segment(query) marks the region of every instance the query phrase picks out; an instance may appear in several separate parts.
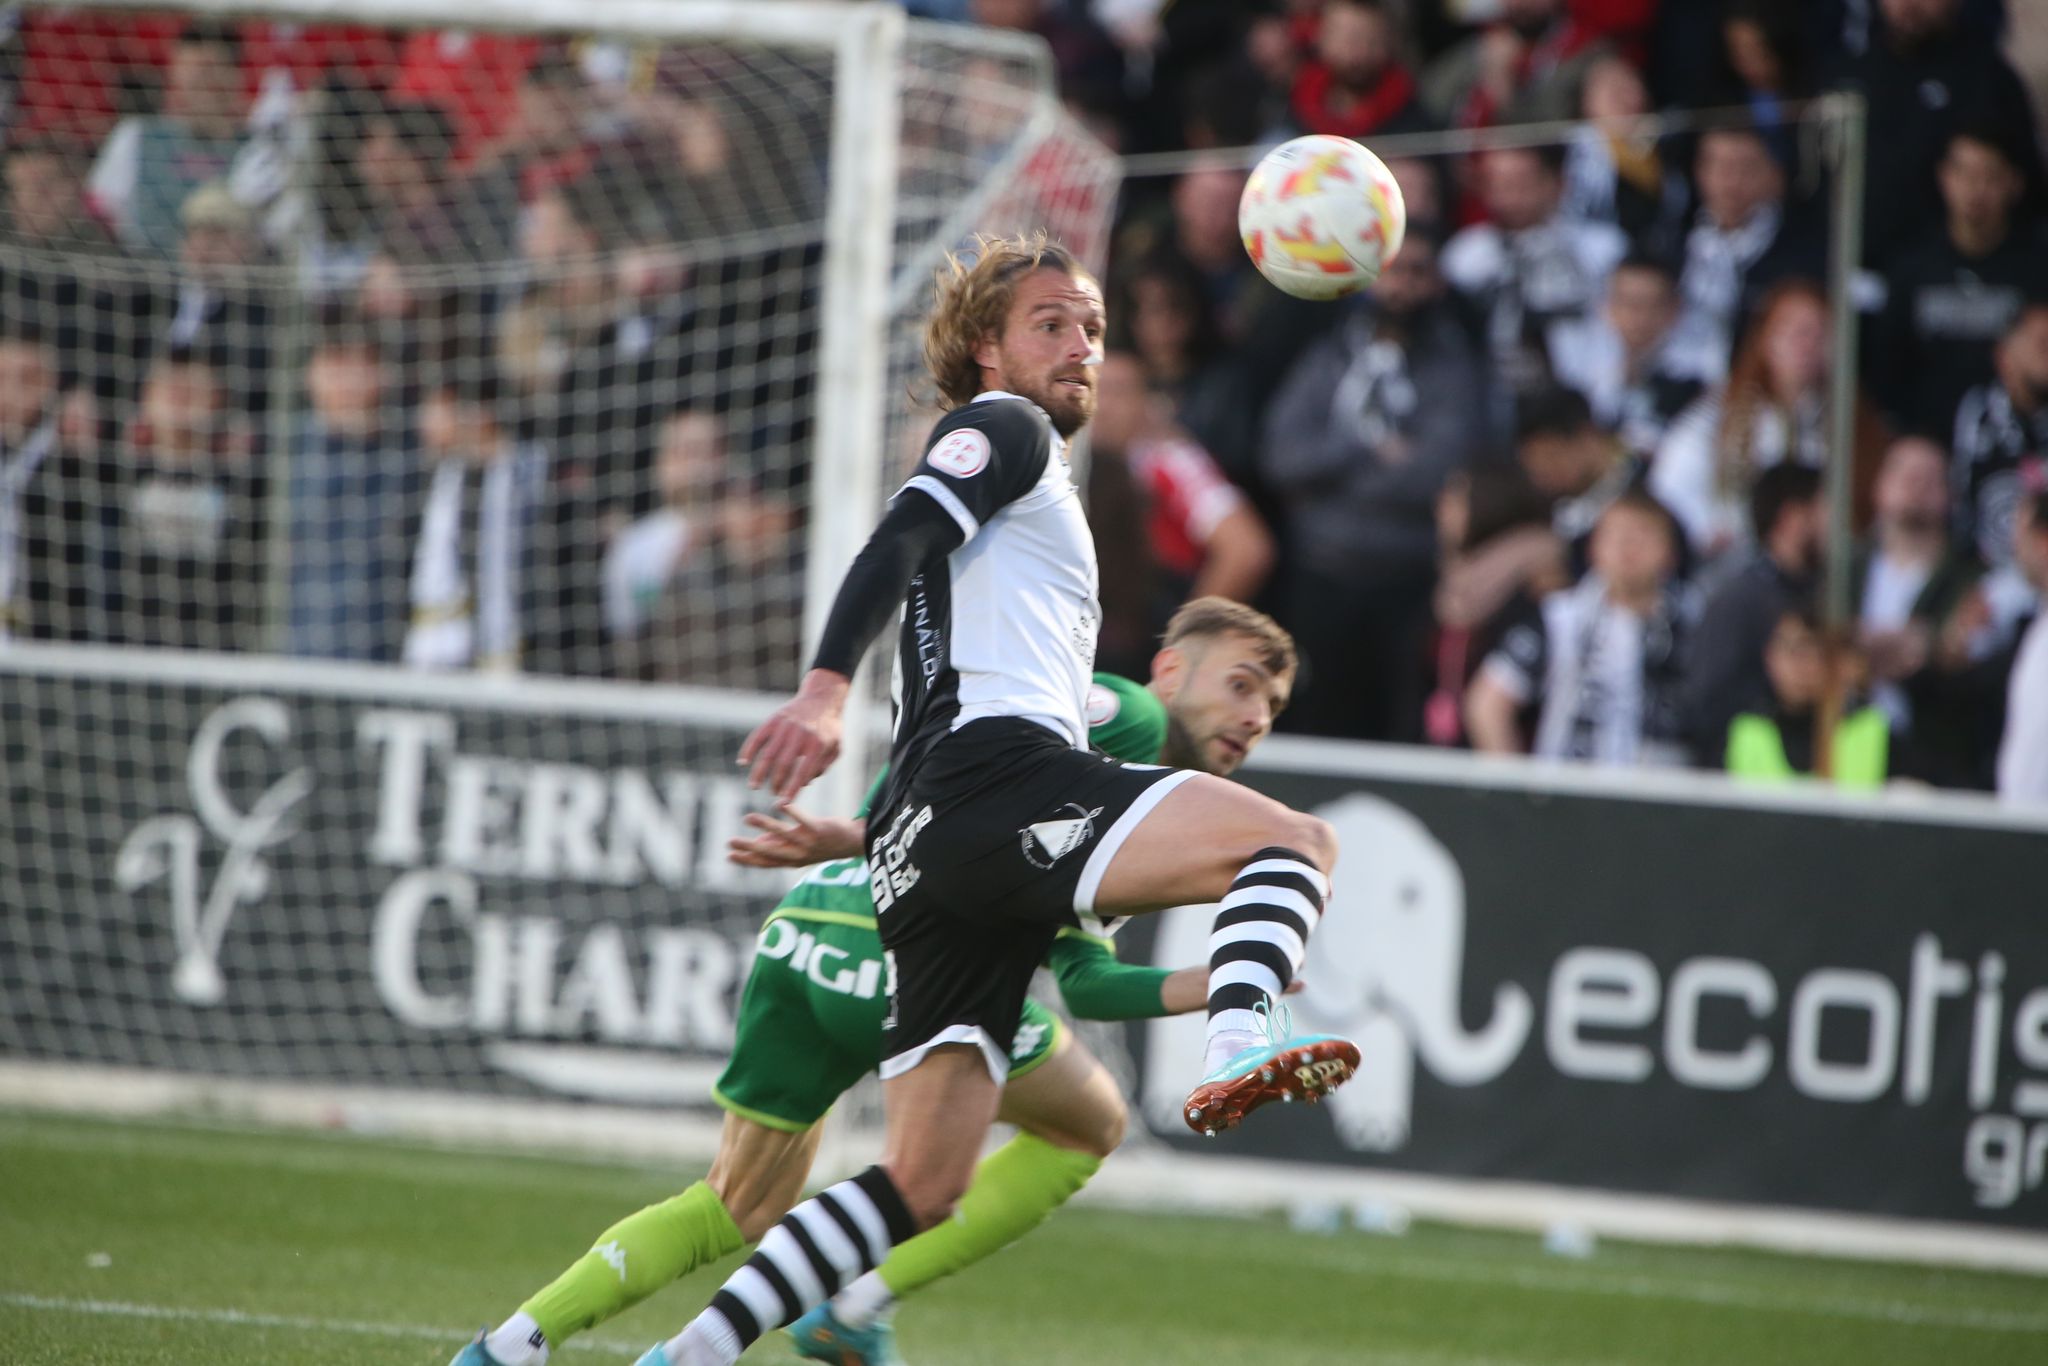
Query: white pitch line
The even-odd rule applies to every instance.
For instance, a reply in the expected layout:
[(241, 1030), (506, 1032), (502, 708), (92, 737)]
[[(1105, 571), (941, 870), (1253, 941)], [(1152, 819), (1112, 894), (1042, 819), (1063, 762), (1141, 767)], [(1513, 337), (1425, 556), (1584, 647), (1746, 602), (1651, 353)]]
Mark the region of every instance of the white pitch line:
[(1761, 1293), (1746, 1287), (1693, 1281), (1666, 1281), (1642, 1275), (1614, 1276), (1591, 1272), (1584, 1276), (1544, 1268), (1465, 1264), (1442, 1261), (1410, 1260), (1398, 1262), (1371, 1262), (1366, 1269), (1390, 1277), (1511, 1287), (1530, 1290), (1687, 1302), (1713, 1306), (1922, 1326), (1952, 1327), (1999, 1333), (2048, 1334), (2048, 1314), (1832, 1297), (1799, 1298)]
[[(1531, 1359), (1490, 1356), (1472, 1356), (1424, 1351), (1390, 1350), (1363, 1346), (1359, 1366), (1532, 1366)], [(1580, 1359), (1574, 1366), (1627, 1366), (1627, 1363)]]
[[(1948, 1308), (1911, 1303), (1834, 1298), (1794, 1299), (1759, 1293), (1745, 1287), (1661, 1281), (1643, 1276), (1584, 1278), (1561, 1270), (1427, 1261), (1370, 1264), (1368, 1271), (1399, 1278), (1513, 1287), (1530, 1290), (1687, 1302), (1704, 1305), (1924, 1326), (1962, 1328), (1995, 1333), (2048, 1334), (2048, 1315), (1985, 1309)], [(306, 1318), (236, 1310), (163, 1306), (114, 1301), (68, 1299), (0, 1292), (0, 1304), (49, 1312), (196, 1322), (450, 1342), (462, 1341), (462, 1335), (431, 1326)], [(1496, 1359), (1406, 1353), (1374, 1358), (1388, 1366), (1515, 1366)], [(613, 1339), (583, 1338), (578, 1345), (623, 1357), (636, 1356), (645, 1349)]]
[[(310, 1318), (235, 1310), (167, 1306), (89, 1299), (68, 1299), (0, 1291), (0, 1305), (58, 1313), (217, 1324), (458, 1343), (468, 1338), (443, 1327)], [(639, 1356), (646, 1348), (611, 1339), (581, 1338), (577, 1346), (624, 1357)]]
[[(446, 1329), (421, 1325), (389, 1324), (307, 1318), (222, 1309), (185, 1308), (111, 1301), (64, 1299), (0, 1291), (0, 1305), (52, 1312), (158, 1320), (191, 1321), (246, 1327), (264, 1327), (458, 1343), (465, 1338)], [(1524, 1359), (1398, 1350), (1388, 1351), (1368, 1350), (1362, 1366), (1528, 1366)], [(576, 1345), (623, 1357), (640, 1355), (644, 1348), (601, 1338), (579, 1338)], [(1584, 1366), (1601, 1366), (1605, 1363), (1588, 1363)]]

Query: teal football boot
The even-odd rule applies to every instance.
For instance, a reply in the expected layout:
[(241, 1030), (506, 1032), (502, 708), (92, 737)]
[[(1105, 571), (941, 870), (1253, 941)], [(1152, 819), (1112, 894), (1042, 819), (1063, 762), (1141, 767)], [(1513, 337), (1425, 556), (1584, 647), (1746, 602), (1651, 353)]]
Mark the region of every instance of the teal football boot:
[(862, 1330), (849, 1327), (838, 1319), (827, 1302), (809, 1311), (786, 1329), (800, 1357), (831, 1363), (835, 1366), (905, 1366), (897, 1350), (893, 1327), (885, 1320), (878, 1320)]
[(1291, 1014), (1285, 1006), (1264, 1002), (1255, 1009), (1266, 1039), (1238, 1052), (1204, 1078), (1190, 1094), (1183, 1111), (1188, 1127), (1208, 1137), (1237, 1125), (1253, 1110), (1273, 1101), (1314, 1103), (1350, 1079), (1360, 1062), (1360, 1052), (1353, 1042), (1330, 1035), (1292, 1036)]

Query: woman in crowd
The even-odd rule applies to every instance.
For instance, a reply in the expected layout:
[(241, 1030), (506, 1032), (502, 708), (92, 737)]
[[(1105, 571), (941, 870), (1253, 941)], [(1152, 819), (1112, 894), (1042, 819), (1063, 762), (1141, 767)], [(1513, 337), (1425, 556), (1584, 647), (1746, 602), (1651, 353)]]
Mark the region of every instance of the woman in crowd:
[[(1824, 293), (1809, 281), (1795, 280), (1782, 283), (1767, 294), (1723, 384), (1699, 399), (1673, 422), (1656, 454), (1649, 476), (1649, 489), (1675, 514), (1701, 561), (1713, 561), (1749, 537), (1741, 516), (1746, 490), (1757, 472), (1787, 460), (1820, 469), (1827, 458), (1826, 400), (1829, 378), (1829, 315)], [(1859, 499), (1874, 474), (1885, 440), (1878, 417), (1859, 394), (1852, 459)]]

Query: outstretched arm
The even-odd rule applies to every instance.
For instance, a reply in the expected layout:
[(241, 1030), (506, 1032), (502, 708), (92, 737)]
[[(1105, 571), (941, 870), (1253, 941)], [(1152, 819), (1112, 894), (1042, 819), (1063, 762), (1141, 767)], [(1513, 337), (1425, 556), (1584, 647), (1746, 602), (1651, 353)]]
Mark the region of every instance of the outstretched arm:
[(739, 763), (748, 768), (749, 787), (767, 787), (786, 802), (837, 758), (843, 709), (852, 676), (866, 650), (903, 604), (910, 583), (924, 565), (964, 543), (964, 530), (935, 500), (921, 495), (896, 497), (848, 572), (830, 610), (816, 657), (797, 694), (751, 734), (740, 750)]
[[(1111, 943), (1072, 929), (1062, 932), (1046, 955), (1045, 964), (1054, 974), (1067, 1007), (1076, 1018), (1104, 1020), (1144, 1019), (1187, 1013), (1205, 1008), (1209, 994), (1209, 967), (1205, 964), (1172, 970), (1122, 963)], [(1286, 995), (1300, 990), (1299, 981), (1287, 985)]]
[(1105, 1020), (1141, 1019), (1185, 1013), (1205, 1007), (1209, 991), (1207, 965), (1171, 970), (1120, 962), (1111, 943), (1075, 930), (1063, 931), (1047, 954), (1045, 963), (1055, 976), (1068, 1009), (1078, 1018)]
[(1176, 974), (1168, 970), (1120, 963), (1110, 945), (1099, 938), (1067, 930), (1058, 936), (1045, 958), (1045, 965), (1053, 972), (1068, 1009), (1078, 1018), (1109, 1020), (1149, 1018), (1179, 1012), (1206, 1002), (1206, 985), (1200, 1002), (1186, 1003), (1184, 990), (1175, 993), (1175, 1000), (1168, 1003), (1166, 987)]

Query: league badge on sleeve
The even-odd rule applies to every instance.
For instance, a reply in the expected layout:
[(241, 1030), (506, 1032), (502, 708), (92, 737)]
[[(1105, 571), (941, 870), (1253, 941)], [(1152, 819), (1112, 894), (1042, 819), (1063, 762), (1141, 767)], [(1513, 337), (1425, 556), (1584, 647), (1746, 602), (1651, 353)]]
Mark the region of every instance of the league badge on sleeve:
[(1121, 709), (1121, 700), (1115, 692), (1099, 683), (1091, 683), (1086, 696), (1086, 718), (1091, 728), (1102, 726), (1115, 718)]
[(956, 478), (968, 478), (981, 472), (989, 463), (991, 447), (988, 437), (979, 430), (961, 429), (948, 434), (929, 451), (926, 460), (934, 469)]

